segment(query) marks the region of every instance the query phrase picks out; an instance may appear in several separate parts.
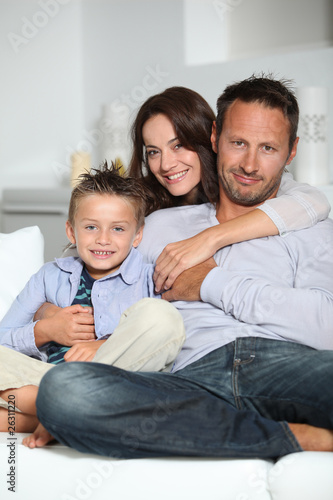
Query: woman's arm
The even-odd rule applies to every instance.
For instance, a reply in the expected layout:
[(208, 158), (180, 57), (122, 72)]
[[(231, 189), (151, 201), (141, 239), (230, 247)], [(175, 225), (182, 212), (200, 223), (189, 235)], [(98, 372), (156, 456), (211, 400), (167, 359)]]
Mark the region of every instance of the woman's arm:
[(219, 249), (232, 244), (251, 239), (278, 234), (278, 229), (272, 220), (262, 211), (256, 209), (246, 214), (219, 225), (214, 226), (205, 230), (190, 238), (177, 242), (168, 244), (157, 259), (153, 278), (154, 278), (156, 292), (163, 290), (167, 290), (171, 287), (175, 280), (182, 272), (207, 260), (215, 254)]
[(277, 194), (277, 197), (266, 201), (259, 209), (266, 213), (272, 220), (278, 229), (280, 235), (283, 236), (292, 231), (303, 229), (313, 226), (318, 222), (327, 218), (330, 212), (331, 207), (326, 197), (323, 192), (316, 188), (307, 184), (296, 182), (290, 173), (285, 173), (282, 177), (280, 188)]
[(169, 289), (177, 277), (185, 270), (205, 261), (216, 253), (219, 249), (232, 244), (251, 239), (276, 235), (284, 235), (291, 231), (307, 228), (328, 217), (330, 206), (324, 194), (314, 187), (294, 181), (291, 174), (285, 173), (282, 177), (280, 189), (276, 198), (268, 200), (261, 206), (246, 214), (224, 223), (207, 229), (195, 236), (185, 240), (167, 245), (157, 260), (154, 275), (155, 286), (157, 292)]

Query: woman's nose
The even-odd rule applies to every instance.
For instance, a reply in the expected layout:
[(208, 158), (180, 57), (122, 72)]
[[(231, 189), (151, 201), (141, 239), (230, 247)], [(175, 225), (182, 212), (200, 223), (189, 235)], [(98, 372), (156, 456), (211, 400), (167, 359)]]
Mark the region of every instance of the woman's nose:
[(163, 151), (161, 157), (161, 169), (166, 172), (170, 171), (172, 169), (177, 166), (178, 162), (175, 153), (171, 151)]

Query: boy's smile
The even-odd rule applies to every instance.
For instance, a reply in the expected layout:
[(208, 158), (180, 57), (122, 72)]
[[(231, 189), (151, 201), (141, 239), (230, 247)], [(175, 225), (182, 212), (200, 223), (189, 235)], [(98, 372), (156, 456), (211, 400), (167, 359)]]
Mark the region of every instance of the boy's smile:
[(142, 237), (142, 228), (137, 229), (137, 223), (132, 206), (122, 196), (106, 194), (93, 194), (82, 198), (76, 211), (73, 228), (68, 221), (66, 227), (67, 236), (72, 243), (76, 245), (79, 256), (83, 260), (90, 275), (95, 279), (100, 279), (117, 270), (128, 255), (132, 247), (137, 247)]

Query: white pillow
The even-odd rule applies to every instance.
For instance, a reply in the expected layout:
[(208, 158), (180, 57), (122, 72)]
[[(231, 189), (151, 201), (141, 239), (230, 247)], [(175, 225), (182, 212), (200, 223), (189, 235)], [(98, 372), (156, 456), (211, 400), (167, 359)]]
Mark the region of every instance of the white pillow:
[(39, 227), (34, 226), (24, 228), (8, 234), (0, 233), (0, 321), (11, 305), (11, 304), (29, 279), (44, 263), (44, 239)]

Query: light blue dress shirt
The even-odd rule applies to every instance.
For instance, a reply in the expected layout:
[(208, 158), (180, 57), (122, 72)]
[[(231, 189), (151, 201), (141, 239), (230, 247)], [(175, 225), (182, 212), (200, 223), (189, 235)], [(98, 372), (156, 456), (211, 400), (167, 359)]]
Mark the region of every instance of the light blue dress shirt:
[[(47, 263), (32, 277), (13, 303), (11, 307), (0, 323), (0, 344), (35, 358), (46, 361), (46, 345), (38, 349), (35, 343), (33, 315), (43, 303), (48, 302), (63, 308), (71, 305), (79, 286), (83, 263), (78, 257), (66, 257)], [(98, 339), (107, 338), (113, 331), (119, 322), (121, 314), (129, 307), (139, 300), (146, 297), (161, 298), (154, 293), (153, 274), (153, 266), (144, 262), (139, 251), (133, 248), (128, 256), (116, 272), (94, 282), (91, 298), (94, 310), (95, 332)]]
[[(217, 267), (210, 271), (201, 286), (201, 301), (188, 302), (182, 301), (172, 302), (182, 315), (186, 331), (186, 340), (175, 362), (173, 370), (177, 371), (212, 351), (240, 337), (256, 336), (270, 339), (296, 342), (318, 349), (333, 349), (333, 221), (328, 219), (308, 229), (291, 232), (287, 237), (273, 236), (246, 241), (223, 248), (214, 255)], [(154, 263), (165, 246), (169, 243), (189, 238), (205, 229), (219, 224), (216, 215), (216, 208), (209, 204), (164, 209), (153, 213), (147, 218), (142, 241), (139, 247), (147, 262)]]

